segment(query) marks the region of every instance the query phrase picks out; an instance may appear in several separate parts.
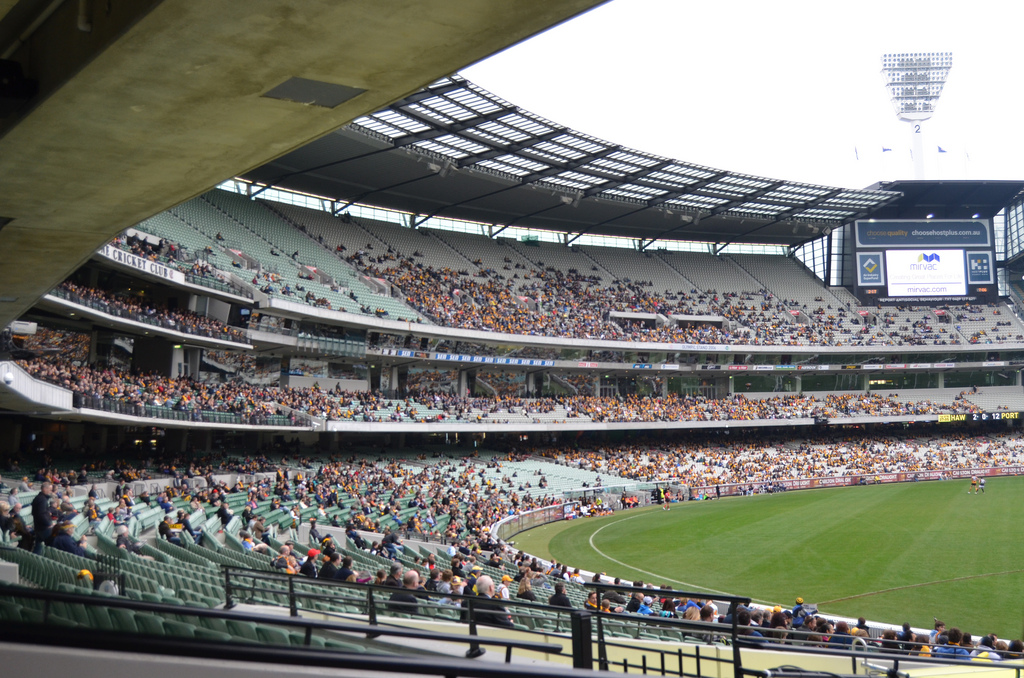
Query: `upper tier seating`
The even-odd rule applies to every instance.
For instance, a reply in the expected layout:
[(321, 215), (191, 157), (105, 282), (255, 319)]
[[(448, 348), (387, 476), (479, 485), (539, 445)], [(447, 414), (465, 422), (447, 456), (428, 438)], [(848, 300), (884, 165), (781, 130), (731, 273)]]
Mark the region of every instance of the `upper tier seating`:
[[(681, 343), (780, 345), (869, 346), (949, 345), (1024, 341), (1024, 326), (1005, 305), (949, 308), (952, 323), (942, 323), (926, 309), (860, 307), (847, 290), (827, 288), (794, 259), (781, 256), (662, 251), (648, 252), (588, 246), (570, 247), (548, 242), (528, 244), (505, 239), (398, 225), (259, 200), (217, 189), (138, 226), (194, 249), (237, 248), (259, 261), (265, 273), (253, 277), (255, 285), (274, 294), (334, 309), (398, 319), (430, 320), (447, 326), (523, 334)], [(674, 321), (658, 326), (612, 314), (618, 312), (712, 316), (710, 324), (676, 327)], [(298, 278), (309, 273), (310, 266), (334, 281), (333, 285)]]

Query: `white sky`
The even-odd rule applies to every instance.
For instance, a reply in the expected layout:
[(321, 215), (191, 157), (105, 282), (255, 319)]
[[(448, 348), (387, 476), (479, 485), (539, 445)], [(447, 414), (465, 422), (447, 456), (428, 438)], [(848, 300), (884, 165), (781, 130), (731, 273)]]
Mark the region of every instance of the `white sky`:
[(898, 122), (880, 74), (880, 56), (888, 52), (953, 51), (953, 67), (933, 118), (923, 124), (926, 179), (1024, 179), (1024, 126), (1020, 120), (1024, 105), (1024, 49), (1014, 35), (1024, 26), (1024, 2), (971, 0), (921, 2), (864, 0), (853, 2), (782, 0), (771, 2), (740, 0), (613, 0), (607, 4), (463, 71), (465, 77), (516, 105), (587, 134), (647, 152), (727, 170), (809, 183), (863, 188), (877, 181), (913, 178), (909, 124)]

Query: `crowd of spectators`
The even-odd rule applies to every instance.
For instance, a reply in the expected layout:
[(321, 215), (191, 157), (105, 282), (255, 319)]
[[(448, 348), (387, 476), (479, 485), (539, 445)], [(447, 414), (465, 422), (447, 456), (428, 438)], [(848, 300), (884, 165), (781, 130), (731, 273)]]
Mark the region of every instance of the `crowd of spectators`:
[(116, 294), (109, 291), (77, 284), (66, 280), (51, 293), (77, 304), (86, 306), (112, 316), (154, 324), (163, 328), (191, 334), (243, 343), (247, 343), (247, 336), (243, 330), (230, 326), (213, 318), (190, 311), (171, 309), (164, 305), (149, 303), (136, 296), (129, 294)]
[[(858, 314), (852, 307), (826, 304), (814, 309), (778, 298), (768, 289), (722, 292), (696, 289), (654, 292), (650, 281), (616, 280), (607, 285), (594, 273), (583, 274), (573, 269), (563, 272), (551, 266), (507, 271), (434, 268), (418, 257), (404, 257), (392, 251), (385, 255), (367, 258), (365, 251), (349, 256), (348, 260), (371, 276), (387, 280), (403, 291), (408, 304), (443, 326), (516, 334), (661, 343), (778, 345), (889, 346), (954, 345), (970, 341), (1013, 340), (1008, 333), (977, 331), (968, 339), (959, 329), (933, 328), (927, 320), (912, 320), (898, 312)], [(681, 320), (677, 325), (657, 325), (650, 321), (610, 315), (615, 312), (691, 316), (718, 316), (719, 322)]]
[(20, 339), (20, 348), (39, 355), (48, 354), (57, 354), (64, 360), (81, 362), (88, 360), (91, 337), (86, 333), (54, 329), (39, 325), (34, 335), (27, 335)]
[(716, 399), (695, 395), (597, 397), (584, 395), (532, 398), (500, 394), (492, 397), (460, 397), (447, 392), (419, 392), (400, 399), (390, 399), (377, 392), (328, 390), (317, 387), (268, 387), (239, 382), (209, 383), (185, 377), (172, 378), (153, 375), (137, 375), (122, 370), (97, 368), (73, 363), (58, 357), (21, 362), (31, 375), (69, 389), (85, 398), (170, 408), (186, 412), (218, 411), (240, 414), (282, 414), (281, 405), (319, 419), (372, 422), (432, 422), (449, 421), (511, 423), (522, 419), (551, 422), (622, 422), (737, 421), (826, 417), (920, 415), (981, 412), (965, 398), (948, 405), (929, 401), (905, 402), (895, 397), (863, 392), (827, 395), (822, 401), (809, 395), (789, 395), (755, 399), (739, 395)]
[(844, 432), (840, 438), (832, 433), (803, 438), (783, 438), (754, 431), (746, 433), (734, 431), (729, 438), (698, 433), (676, 436), (674, 442), (638, 442), (612, 446), (555, 446), (533, 450), (535, 454), (609, 477), (645, 482), (674, 480), (691, 488), (712, 488), (718, 485), (744, 485), (755, 492), (784, 480), (824, 478), (890, 473), (918, 473), (928, 471), (1019, 465), (1024, 463), (1024, 441), (1014, 434), (947, 432), (940, 437), (923, 431), (919, 437), (873, 432)]

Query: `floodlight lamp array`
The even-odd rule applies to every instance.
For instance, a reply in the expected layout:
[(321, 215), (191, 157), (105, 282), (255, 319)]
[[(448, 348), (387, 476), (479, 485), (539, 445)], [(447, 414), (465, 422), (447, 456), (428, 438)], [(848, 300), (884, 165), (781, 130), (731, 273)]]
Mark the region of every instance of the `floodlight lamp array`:
[(882, 73), (886, 87), (889, 92), (896, 114), (903, 120), (918, 121), (930, 118), (943, 89), (953, 64), (952, 52), (909, 52), (885, 54), (881, 57)]

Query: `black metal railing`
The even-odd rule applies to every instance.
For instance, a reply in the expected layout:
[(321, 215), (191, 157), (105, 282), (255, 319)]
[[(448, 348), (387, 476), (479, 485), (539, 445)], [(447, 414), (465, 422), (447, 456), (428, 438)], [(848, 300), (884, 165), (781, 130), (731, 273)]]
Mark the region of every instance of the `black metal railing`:
[[(686, 620), (615, 614), (554, 606), (517, 599), (497, 601), (469, 593), (454, 596), (454, 605), (438, 602), (453, 596), (419, 590), (412, 593), (418, 601), (415, 605), (389, 600), (399, 589), (389, 586), (315, 579), (233, 567), (224, 567), (226, 607), (242, 603), (278, 605), (289, 609), (291, 615), (296, 616), (303, 612), (314, 612), (328, 616), (351, 614), (365, 615), (370, 626), (391, 626), (404, 616), (468, 624), (470, 637), (478, 636), (478, 626), (495, 626), (542, 634), (570, 634), (573, 646), (573, 665), (577, 668), (636, 670), (668, 676), (702, 676), (707, 664), (724, 664), (737, 666), (735, 678), (741, 678), (739, 653), (741, 633), (738, 625), (706, 624)], [(704, 635), (714, 634), (723, 637), (734, 649), (726, 656), (696, 645), (667, 648), (645, 647), (633, 664), (628, 657), (636, 654), (637, 646), (611, 639), (604, 631), (613, 623), (635, 626), (643, 632), (659, 632), (669, 629), (687, 635), (696, 643)], [(697, 596), (692, 593), (593, 584), (604, 590)], [(508, 623), (495, 623), (495, 605), (500, 605)], [(748, 598), (726, 597), (726, 602), (736, 605), (751, 602)], [(611, 659), (609, 649), (621, 651), (622, 659)], [(696, 661), (697, 673), (685, 669)], [(598, 650), (597, 658), (592, 657), (595, 642)]]
[[(957, 665), (975, 670), (1012, 670), (1014, 678), (1021, 678), (1022, 663), (913, 656), (856, 649), (806, 648), (754, 636), (737, 624), (702, 624), (684, 620), (561, 609), (570, 622), (564, 629), (544, 632), (543, 640), (481, 636), (475, 631), (474, 611), (494, 611), (484, 599), (467, 594), (463, 622), (469, 624), (470, 634), (428, 631), (380, 621), (373, 613), (382, 603), (392, 617), (400, 614), (384, 600), (395, 588), (328, 581), (235, 568), (224, 568), (229, 604), (238, 602), (240, 595), (278, 596), (289, 602), (291, 615), (286, 617), (224, 609), (186, 606), (80, 593), (67, 593), (17, 587), (0, 587), (0, 619), (15, 623), (5, 623), (3, 642), (41, 645), (59, 643), (62, 648), (125, 650), (127, 642), (132, 652), (149, 652), (187, 658), (241, 659), (271, 663), (282, 660), (291, 665), (326, 666), (428, 675), (517, 678), (565, 675), (565, 666), (510, 664), (513, 651), (538, 653), (550, 658), (570, 658), (562, 642), (550, 642), (553, 634), (565, 634), (571, 642), (571, 662), (579, 675), (589, 675), (596, 660), (598, 669), (693, 678), (723, 675), (722, 665), (732, 664), (734, 678), (834, 678), (838, 675), (883, 675), (906, 678), (906, 669)], [(723, 653), (724, 648), (672, 643), (639, 645), (631, 642), (604, 641), (604, 646), (622, 650), (620, 661), (601, 657), (601, 624), (626, 618), (653, 628), (689, 629), (693, 634), (712, 630), (728, 637), (732, 652)], [(321, 600), (331, 600), (339, 590), (362, 588), (370, 610), (366, 621), (324, 620), (299, 616), (319, 590)], [(163, 635), (111, 627), (98, 631), (95, 623), (73, 622), (74, 610), (121, 608), (164, 618)], [(401, 649), (384, 641), (405, 639), (466, 646), (466, 658), (478, 657), (485, 646), (504, 650), (506, 663), (480, 663), (449, 657), (440, 660), (396, 654)], [(213, 619), (284, 628), (277, 640), (244, 641), (227, 634), (199, 635), (182, 637), (179, 632), (193, 620)], [(740, 650), (779, 650), (787, 653), (775, 669), (743, 668)], [(849, 658), (851, 671), (801, 670), (793, 655), (805, 656), (813, 666), (828, 666), (822, 659)], [(532, 603), (501, 601), (518, 618), (524, 609), (550, 607)], [(728, 602), (732, 620), (745, 598), (716, 596), (717, 602)], [(634, 588), (595, 583), (586, 588), (627, 592)], [(634, 592), (681, 596), (687, 592), (637, 588)], [(21, 603), (32, 612), (15, 619), (10, 615)], [(598, 658), (593, 658), (594, 634), (598, 634)], [(312, 642), (336, 639), (334, 646)]]
[[(737, 611), (741, 605), (750, 605), (751, 599), (747, 597), (716, 595), (714, 600), (729, 604), (727, 633), (723, 632), (723, 624), (684, 620), (675, 618), (652, 617), (643, 621), (646, 627), (652, 629), (668, 629), (689, 634), (708, 644), (712, 644), (717, 636), (726, 636), (732, 648), (732, 662), (735, 678), (743, 678), (740, 649), (741, 629), (737, 622)], [(721, 663), (725, 660), (715, 655), (701, 655), (700, 646), (694, 645), (691, 651), (684, 653), (681, 648), (671, 651), (655, 649), (659, 664), (652, 668), (662, 675), (686, 676), (691, 675), (702, 675), (702, 661)], [(613, 592), (635, 596), (649, 596), (653, 594), (661, 598), (700, 599), (706, 597), (706, 593), (617, 585), (600, 582), (584, 583), (586, 589), (595, 591), (599, 602), (604, 592)], [(623, 647), (622, 643), (609, 640), (606, 636), (607, 622), (621, 620), (622, 614), (594, 612), (598, 652), (597, 663), (600, 670), (610, 670), (613, 665), (608, 653), (608, 647)], [(684, 660), (688, 658), (693, 659), (697, 668), (696, 673), (684, 672)], [(651, 669), (644, 653), (640, 668), (646, 675)], [(630, 671), (628, 659), (624, 657), (621, 665), (624, 672)], [(677, 668), (670, 667), (670, 658), (677, 660)]]
[(243, 414), (211, 410), (177, 409), (171, 407), (140, 404), (75, 393), (72, 398), (72, 403), (75, 408), (83, 408), (137, 417), (147, 417), (178, 421), (262, 426), (307, 428), (314, 425), (303, 417), (275, 414), (269, 415), (259, 411)]
[[(505, 649), (506, 664), (510, 662), (513, 650), (520, 650), (551, 655), (563, 654), (563, 645), (547, 642), (487, 637), (469, 638), (465, 635), (406, 628), (394, 628), (344, 621), (325, 621), (300, 617), (294, 614), (288, 617), (263, 615), (226, 609), (217, 609), (132, 600), (114, 596), (101, 596), (11, 587), (0, 589), (0, 601), (39, 601), (42, 605), (31, 608), (38, 611), (37, 620), (40, 624), (65, 625), (68, 618), (57, 614), (67, 610), (69, 605), (93, 607), (129, 609), (135, 612), (152, 613), (178, 622), (185, 618), (231, 620), (285, 628), (302, 632), (306, 649), (312, 649), (311, 641), (313, 632), (354, 635), (369, 639), (391, 637), (467, 645), (471, 647), (488, 646)], [(118, 649), (126, 647), (123, 633), (119, 632), (122, 642)], [(135, 650), (134, 639), (129, 647)], [(289, 637), (289, 643), (296, 642)]]

